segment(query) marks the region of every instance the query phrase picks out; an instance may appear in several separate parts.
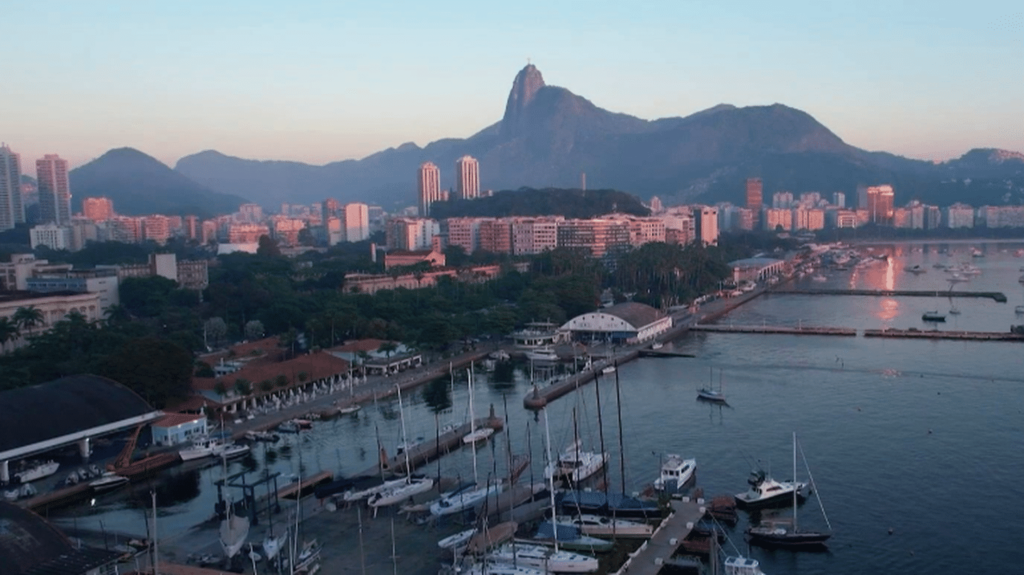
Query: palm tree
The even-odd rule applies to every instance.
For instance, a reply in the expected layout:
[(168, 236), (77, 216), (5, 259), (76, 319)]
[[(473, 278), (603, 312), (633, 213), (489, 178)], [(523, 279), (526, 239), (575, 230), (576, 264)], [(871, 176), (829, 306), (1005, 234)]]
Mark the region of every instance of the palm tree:
[(42, 324), (44, 317), (43, 312), (34, 306), (18, 307), (12, 317), (13, 321), (20, 329), (27, 329), (31, 334), (31, 328)]
[(105, 310), (106, 321), (108, 325), (116, 325), (126, 323), (131, 319), (130, 313), (126, 307), (120, 304), (112, 304)]
[(6, 317), (0, 317), (0, 352), (4, 351), (7, 342), (15, 339), (18, 334), (17, 324)]

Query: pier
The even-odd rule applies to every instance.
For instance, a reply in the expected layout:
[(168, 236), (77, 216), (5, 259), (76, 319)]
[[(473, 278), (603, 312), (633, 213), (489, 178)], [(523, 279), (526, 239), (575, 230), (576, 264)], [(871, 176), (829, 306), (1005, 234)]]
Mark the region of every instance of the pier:
[(603, 368), (625, 363), (639, 357), (640, 352), (637, 348), (620, 355), (615, 355), (611, 358), (594, 364), (593, 369), (574, 374), (543, 388), (535, 387), (524, 399), (524, 408), (535, 410), (543, 408), (549, 402), (576, 390), (581, 386), (596, 379)]
[(808, 295), (834, 295), (857, 296), (906, 297), (937, 297), (946, 298), (950, 297), (967, 298), (988, 298), (1000, 303), (1007, 303), (1007, 296), (1001, 292), (975, 292), (944, 290), (876, 290), (854, 289), (806, 289), (786, 288), (772, 290), (772, 293), (781, 294)]
[(924, 339), (962, 340), (969, 341), (1009, 341), (1024, 342), (1024, 335), (1007, 332), (983, 332), (920, 330), (911, 328), (906, 330), (889, 328), (885, 329), (868, 329), (864, 331), (864, 337), (878, 337)]
[(654, 533), (651, 539), (646, 542), (634, 553), (614, 575), (657, 575), (664, 566), (664, 562), (672, 556), (690, 533), (695, 523), (705, 515), (705, 507), (697, 502), (673, 499), (670, 503), (672, 511)]
[[(408, 449), (408, 460), (411, 471), (462, 446), (462, 438), (472, 430), (469, 422), (460, 426), (445, 431), (435, 438), (413, 446)], [(358, 476), (370, 476), (379, 475), (382, 470), (397, 474), (406, 474), (406, 454), (396, 455), (384, 460), (386, 454), (382, 451), (380, 463), (356, 474)], [(489, 427), (497, 431), (504, 428), (504, 420), (493, 415), (492, 405), (492, 416), (475, 420), (475, 428)]]
[(695, 354), (679, 352), (670, 350), (646, 348), (639, 350), (639, 357), (675, 357), (692, 358), (696, 357)]
[(693, 325), (690, 331), (740, 333), (775, 334), (805, 335), (857, 336), (857, 329), (837, 327), (803, 327), (756, 325)]

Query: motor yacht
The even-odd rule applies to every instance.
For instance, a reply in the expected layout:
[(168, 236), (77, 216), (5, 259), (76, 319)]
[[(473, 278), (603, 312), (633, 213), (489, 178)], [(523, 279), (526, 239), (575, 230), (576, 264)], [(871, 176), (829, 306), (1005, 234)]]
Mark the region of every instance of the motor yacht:
[(735, 495), (735, 499), (740, 506), (752, 507), (769, 505), (788, 502), (792, 496), (794, 489), (796, 489), (798, 497), (802, 497), (802, 492), (806, 487), (806, 483), (789, 481), (781, 482), (767, 476), (764, 471), (759, 469), (751, 472), (748, 482), (750, 486), (746, 492)]
[(669, 493), (674, 493), (682, 489), (693, 477), (696, 467), (696, 460), (692, 458), (686, 459), (677, 454), (668, 454), (662, 463), (660, 477), (654, 481), (654, 486), (655, 490)]

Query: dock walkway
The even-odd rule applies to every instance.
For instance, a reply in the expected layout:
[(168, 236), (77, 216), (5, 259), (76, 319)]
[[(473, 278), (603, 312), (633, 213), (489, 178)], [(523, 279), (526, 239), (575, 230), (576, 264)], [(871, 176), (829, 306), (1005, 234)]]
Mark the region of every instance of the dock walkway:
[(760, 325), (719, 325), (697, 325), (690, 327), (691, 331), (710, 332), (778, 334), (856, 336), (858, 331), (852, 328), (834, 327), (812, 327), (806, 326), (800, 327)]
[(548, 402), (563, 396), (596, 379), (603, 368), (631, 361), (639, 356), (640, 349), (632, 349), (624, 353), (615, 355), (608, 359), (595, 363), (592, 369), (577, 373), (542, 388), (536, 387), (524, 397), (524, 406), (528, 409), (542, 409)]
[(644, 543), (622, 566), (614, 575), (657, 575), (663, 567), (663, 563), (675, 553), (684, 539), (688, 536), (694, 525), (705, 513), (705, 507), (692, 500), (686, 501), (673, 499), (671, 503), (672, 513), (666, 518), (655, 532), (651, 539)]
[(966, 298), (989, 298), (999, 303), (1007, 303), (1006, 294), (999, 292), (977, 292), (942, 290), (878, 290), (856, 289), (823, 289), (779, 288), (771, 290), (771, 293), (778, 294), (813, 295), (875, 296), (894, 297), (936, 297), (947, 298), (951, 297)]
[[(438, 437), (413, 446), (409, 449), (408, 456), (409, 463), (413, 470), (462, 446), (462, 438), (471, 431), (470, 422), (441, 433)], [(396, 474), (406, 474), (406, 455), (403, 453), (389, 458), (355, 475), (373, 476), (381, 474), (381, 463), (384, 471)], [(489, 427), (497, 431), (501, 430), (504, 426), (503, 418), (493, 416), (475, 419), (475, 428)]]

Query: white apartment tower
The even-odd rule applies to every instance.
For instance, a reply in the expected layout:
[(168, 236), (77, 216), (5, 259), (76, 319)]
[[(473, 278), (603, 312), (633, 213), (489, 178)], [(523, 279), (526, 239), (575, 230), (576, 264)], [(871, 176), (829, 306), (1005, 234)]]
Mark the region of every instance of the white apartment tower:
[(477, 160), (467, 155), (460, 158), (456, 161), (456, 187), (457, 197), (465, 200), (478, 198), (480, 193), (479, 172), (479, 164)]
[(6, 144), (0, 144), (0, 232), (14, 228), (16, 224), (25, 222), (25, 217), (21, 194), (21, 181), (20, 156), (12, 151)]
[(40, 218), (43, 223), (51, 222), (60, 226), (71, 225), (71, 196), (68, 175), (68, 162), (55, 154), (46, 154), (44, 158), (36, 161), (39, 197)]
[(370, 234), (369, 229), (368, 205), (361, 203), (348, 203), (342, 208), (344, 233), (345, 241), (350, 242), (358, 242), (368, 239)]
[(429, 213), (430, 207), (433, 203), (441, 200), (440, 177), (440, 172), (438, 167), (432, 162), (424, 162), (419, 169), (418, 178), (419, 212), (421, 217), (426, 217)]

